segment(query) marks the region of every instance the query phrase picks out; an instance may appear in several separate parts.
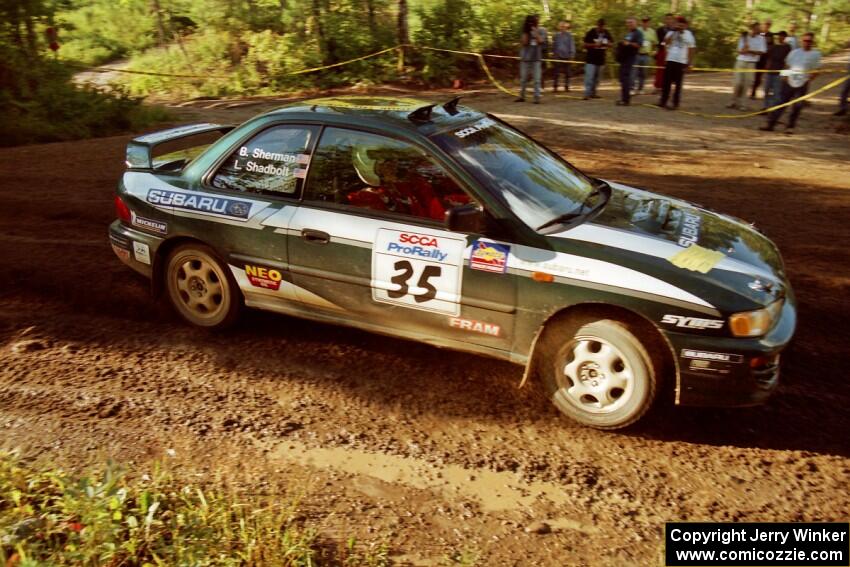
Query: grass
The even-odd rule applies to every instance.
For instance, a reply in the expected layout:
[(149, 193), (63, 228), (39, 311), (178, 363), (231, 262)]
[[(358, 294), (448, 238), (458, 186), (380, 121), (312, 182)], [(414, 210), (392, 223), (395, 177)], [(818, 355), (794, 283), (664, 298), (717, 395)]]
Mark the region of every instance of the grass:
[(243, 500), (231, 493), (182, 484), (157, 465), (150, 475), (143, 474), (133, 479), (112, 462), (99, 471), (74, 476), (61, 470), (35, 468), (25, 464), (13, 453), (0, 452), (0, 565), (22, 567), (47, 565), (114, 566), (195, 566), (216, 565), (311, 566), (328, 561), (335, 564), (380, 566), (389, 565), (387, 544), (364, 546), (352, 539), (330, 559), (322, 552), (317, 532), (297, 519), (297, 501), (280, 502), (272, 497)]

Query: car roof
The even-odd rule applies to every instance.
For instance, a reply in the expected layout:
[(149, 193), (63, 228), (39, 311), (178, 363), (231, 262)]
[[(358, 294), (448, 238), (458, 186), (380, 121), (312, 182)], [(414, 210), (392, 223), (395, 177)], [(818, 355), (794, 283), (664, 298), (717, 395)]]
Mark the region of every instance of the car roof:
[[(469, 107), (458, 105), (453, 109), (449, 110), (443, 107), (448, 101), (440, 103), (411, 98), (370, 96), (340, 96), (302, 100), (263, 114), (267, 117), (318, 120), (327, 123), (376, 126), (380, 128), (399, 129), (417, 132), (425, 135), (465, 124), (471, 121), (483, 118), (485, 114)], [(433, 105), (430, 116), (422, 120), (411, 120), (410, 115), (413, 111)]]

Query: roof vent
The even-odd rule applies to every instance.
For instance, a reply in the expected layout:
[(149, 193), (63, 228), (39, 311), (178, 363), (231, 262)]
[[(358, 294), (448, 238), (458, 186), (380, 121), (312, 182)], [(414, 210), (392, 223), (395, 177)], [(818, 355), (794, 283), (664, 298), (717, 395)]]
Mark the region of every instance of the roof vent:
[(430, 121), (432, 111), (436, 104), (429, 105), (418, 108), (409, 114), (408, 115), (408, 119), (414, 122), (426, 122)]
[(460, 95), (453, 98), (449, 101), (443, 104), (443, 108), (451, 115), (456, 115), (459, 111), (457, 110), (457, 106), (459, 102), (462, 97)]

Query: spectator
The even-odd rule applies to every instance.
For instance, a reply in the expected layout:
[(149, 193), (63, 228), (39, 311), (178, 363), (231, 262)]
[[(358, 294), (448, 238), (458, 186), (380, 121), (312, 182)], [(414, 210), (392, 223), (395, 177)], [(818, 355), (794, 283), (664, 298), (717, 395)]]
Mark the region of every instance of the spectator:
[(629, 17), (626, 21), (627, 30), (623, 39), (618, 43), (616, 53), (616, 58), (619, 65), (619, 77), (621, 89), (621, 98), (617, 101), (617, 105), (623, 105), (628, 106), (630, 103), (630, 98), (632, 82), (632, 73), (638, 53), (643, 43), (643, 36), (637, 25), (637, 20), (633, 17)]
[[(820, 51), (814, 48), (814, 35), (809, 31), (801, 37), (802, 47), (791, 51), (787, 57), (785, 62), (787, 70), (782, 72), (784, 80), (782, 84), (782, 104), (797, 99), (806, 94), (813, 75), (813, 71), (820, 67), (821, 61)], [(793, 103), (789, 121), (786, 127), (786, 133), (792, 133), (804, 105), (804, 100)], [(772, 132), (787, 107), (781, 107), (769, 113), (767, 125), (759, 129)]]
[(667, 13), (664, 17), (664, 24), (656, 30), (656, 35), (658, 43), (658, 49), (655, 56), (655, 64), (657, 68), (654, 77), (654, 90), (653, 94), (657, 94), (661, 91), (663, 84), (664, 69), (666, 60), (666, 47), (664, 41), (668, 32), (673, 31), (675, 23), (673, 14)]
[(797, 26), (796, 22), (792, 22), (789, 26), (788, 35), (785, 41), (789, 44), (792, 50), (796, 49), (800, 46), (799, 41), (796, 35)]
[(553, 67), (554, 71), (553, 76), (553, 92), (557, 92), (559, 75), (563, 73), (564, 79), (564, 90), (569, 92), (570, 68), (570, 64), (566, 61), (573, 59), (576, 53), (574, 38), (570, 30), (572, 25), (567, 21), (561, 21), (559, 24), (559, 32), (553, 36), (553, 54), (555, 58), (563, 61), (555, 62)]
[(726, 108), (737, 108), (741, 110), (747, 110), (741, 101), (745, 96), (757, 73), (753, 72), (756, 68), (759, 60), (767, 51), (765, 39), (759, 32), (760, 25), (756, 22), (751, 24), (749, 33), (744, 32), (739, 38), (737, 46), (737, 55), (735, 67), (738, 71), (734, 74), (733, 95), (732, 100)]
[(764, 109), (776, 105), (781, 97), (781, 85), (779, 72), (785, 68), (785, 61), (792, 48), (786, 41), (787, 35), (786, 31), (780, 31), (774, 36), (773, 40), (769, 40), (766, 65), (765, 69), (771, 71), (765, 74), (765, 94)]
[(656, 31), (650, 27), (650, 18), (646, 16), (642, 18), (642, 24), (640, 31), (643, 37), (643, 41), (636, 60), (637, 65), (634, 69), (632, 75), (632, 88), (635, 94), (642, 94), (645, 82), (645, 77), (651, 71), (647, 67), (652, 63), (651, 54), (655, 51), (658, 41)]
[[(548, 66), (545, 60), (549, 58), (550, 54), (550, 46), (548, 32), (542, 25), (538, 25), (538, 29), (541, 37), (541, 54), (542, 58), (541, 63), (541, 89), (545, 88), (545, 82), (546, 70)], [(535, 15), (535, 19), (536, 17), (539, 23), (539, 15)]]
[(534, 103), (539, 105), (541, 86), (541, 50), (542, 38), (538, 26), (537, 16), (529, 14), (524, 21), (521, 38), (520, 63), (520, 95), (515, 102), (524, 102), (529, 75), (533, 76), (533, 89)]
[(598, 19), (596, 27), (588, 31), (584, 38), (584, 46), (587, 52), (586, 59), (584, 82), (584, 100), (601, 97), (597, 95), (597, 89), (604, 64), (607, 50), (613, 42), (613, 38), (609, 32), (605, 29), (606, 24), (604, 19)]
[[(761, 26), (761, 35), (764, 37), (766, 46), (770, 37), (772, 39), (773, 35), (770, 31), (772, 24), (772, 19), (765, 19)], [(750, 96), (751, 99), (755, 99), (757, 91), (762, 81), (764, 73), (757, 73), (755, 75)], [(765, 69), (766, 63), (766, 48), (765, 51), (759, 58), (757, 62), (756, 69), (762, 70)]]
[[(678, 108), (680, 103), (684, 74), (692, 64), (696, 46), (693, 34), (686, 28), (687, 20), (682, 16), (677, 16), (674, 29), (666, 34), (664, 39), (666, 55), (662, 93), (659, 106), (669, 110), (674, 110)], [(672, 98), (673, 106), (669, 108), (667, 104), (670, 97), (670, 93), (672, 85), (675, 85), (675, 91)]]
[(850, 105), (848, 102), (848, 98), (850, 98), (850, 62), (848, 62), (848, 69), (847, 67), (848, 74), (845, 80), (839, 99), (839, 110), (835, 114), (835, 116), (843, 116), (847, 114), (850, 109)]

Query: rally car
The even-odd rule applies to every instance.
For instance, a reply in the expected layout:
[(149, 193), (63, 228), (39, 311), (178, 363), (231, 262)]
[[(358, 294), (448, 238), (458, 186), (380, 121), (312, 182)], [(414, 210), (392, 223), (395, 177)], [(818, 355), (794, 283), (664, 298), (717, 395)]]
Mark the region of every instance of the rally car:
[(243, 305), (358, 328), (504, 359), (525, 366), (523, 380), (538, 379), (560, 411), (582, 424), (604, 429), (622, 428), (639, 420), (663, 392), (670, 392), (678, 404), (740, 406), (763, 402), (777, 385), (780, 352), (792, 338), (796, 319), (795, 299), (776, 246), (751, 225), (683, 201), (589, 176), (506, 122), (450, 100), (443, 104), (396, 98), (342, 97), (302, 101), (259, 116), (237, 127), (209, 124), (185, 126), (135, 138), (127, 147), (127, 166), (115, 198), (118, 219), (109, 227), (111, 246), (122, 261), (151, 279), (154, 293), (164, 293), (182, 318), (198, 327), (217, 328), (232, 324)]

